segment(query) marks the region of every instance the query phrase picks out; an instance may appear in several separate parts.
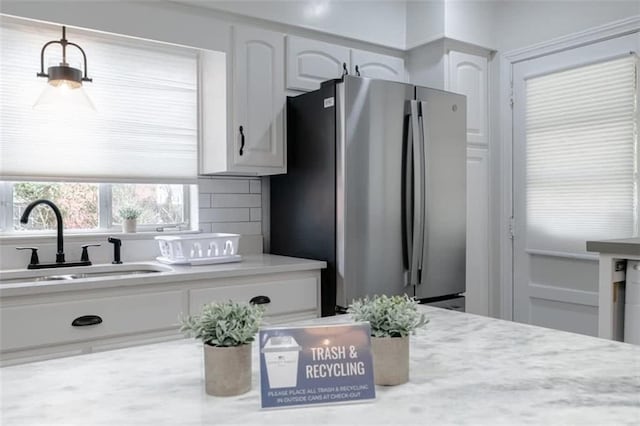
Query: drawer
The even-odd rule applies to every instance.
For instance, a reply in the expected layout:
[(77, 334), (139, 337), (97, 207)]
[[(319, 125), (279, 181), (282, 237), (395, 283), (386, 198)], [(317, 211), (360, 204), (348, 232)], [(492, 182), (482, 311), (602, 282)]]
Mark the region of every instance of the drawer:
[[(173, 328), (178, 326), (178, 319), (182, 309), (182, 291), (163, 292), (112, 297), (107, 297), (51, 303), (2, 307), (0, 314), (1, 323), (0, 348), (3, 351), (88, 340), (113, 336)], [(102, 323), (88, 326), (72, 326), (72, 320), (85, 315), (97, 315), (102, 319)]]
[(286, 280), (221, 287), (190, 290), (190, 314), (199, 314), (203, 305), (215, 301), (228, 301), (228, 300), (249, 302), (254, 296), (265, 296), (270, 299), (270, 303), (263, 305), (266, 309), (265, 316), (271, 316), (318, 309), (318, 282), (315, 277)]

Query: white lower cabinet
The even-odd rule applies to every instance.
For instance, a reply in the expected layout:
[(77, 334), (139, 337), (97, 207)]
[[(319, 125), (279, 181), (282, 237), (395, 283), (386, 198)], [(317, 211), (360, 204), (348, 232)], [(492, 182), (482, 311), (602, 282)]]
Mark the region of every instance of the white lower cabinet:
[(50, 303), (40, 303), (3, 307), (1, 315), (2, 321), (2, 350), (4, 351), (87, 340), (92, 340), (126, 334), (131, 334), (175, 328), (182, 306), (181, 291), (175, 291), (106, 297), (91, 297), (87, 295), (76, 300), (61, 302), (56, 300)]
[(467, 217), (466, 270), (466, 312), (489, 316), (489, 296), (490, 292), (489, 283), (489, 207), (488, 150), (483, 148), (469, 148), (467, 150)]
[(190, 314), (197, 314), (204, 304), (215, 300), (220, 301), (229, 300), (251, 302), (265, 306), (265, 323), (276, 323), (289, 318), (299, 317), (301, 319), (318, 317), (319, 296), (318, 291), (318, 281), (316, 277), (296, 276), (298, 277), (284, 277), (280, 279), (275, 278), (271, 281), (248, 283), (240, 283), (224, 286), (206, 287), (190, 290), (189, 298)]
[(178, 338), (182, 336), (179, 332), (179, 318), (185, 314), (197, 314), (205, 303), (230, 300), (262, 303), (265, 308), (265, 324), (271, 324), (297, 320), (317, 318), (320, 314), (320, 270), (311, 270), (272, 274), (263, 274), (189, 281), (182, 277), (174, 283), (148, 284), (95, 290), (89, 287), (85, 290), (0, 298), (0, 359), (2, 365), (7, 365), (131, 346)]

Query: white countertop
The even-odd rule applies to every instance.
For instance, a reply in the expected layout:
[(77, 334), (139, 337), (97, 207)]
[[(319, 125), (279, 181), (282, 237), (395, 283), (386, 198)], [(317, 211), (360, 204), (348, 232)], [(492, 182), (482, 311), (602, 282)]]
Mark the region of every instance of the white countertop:
[(587, 241), (586, 245), (587, 251), (621, 255), (625, 255), (640, 256), (640, 237), (635, 238), (617, 239), (612, 240), (594, 241)]
[[(119, 275), (107, 277), (98, 277), (59, 281), (46, 281), (23, 283), (10, 283), (0, 285), (0, 296), (5, 297), (78, 290), (133, 286), (149, 284), (157, 284), (189, 280), (210, 279), (276, 273), (291, 272), (326, 268), (326, 262), (267, 254), (257, 254), (255, 255), (243, 255), (243, 259), (239, 262), (211, 265), (188, 266), (166, 265), (155, 262), (133, 262), (137, 264), (160, 265), (171, 268), (171, 271), (136, 275)], [(58, 268), (56, 269), (46, 269), (53, 275), (59, 274), (63, 271), (73, 272), (74, 268)], [(102, 265), (93, 265), (97, 267)]]
[[(411, 376), (409, 384), (392, 387), (377, 387), (377, 399), (372, 403), (265, 411), (260, 409), (257, 351), (254, 344), (253, 383), (249, 393), (237, 397), (219, 398), (206, 395), (204, 390), (202, 344), (193, 340), (183, 340), (9, 367), (0, 369), (2, 381), (2, 424), (130, 425), (309, 424), (456, 424), (490, 425), (551, 424), (640, 425), (640, 346), (423, 306), (432, 322), (411, 339)], [(346, 321), (346, 316), (314, 320), (318, 322)]]

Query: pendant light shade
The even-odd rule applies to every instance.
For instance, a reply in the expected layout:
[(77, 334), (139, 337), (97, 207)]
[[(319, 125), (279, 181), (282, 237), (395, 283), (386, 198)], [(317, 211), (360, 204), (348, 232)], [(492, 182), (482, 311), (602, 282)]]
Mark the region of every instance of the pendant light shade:
[[(82, 87), (83, 82), (92, 82), (92, 79), (87, 77), (87, 61), (85, 52), (79, 45), (69, 42), (66, 38), (66, 27), (62, 26), (62, 39), (49, 41), (42, 47), (40, 60), (41, 64), (40, 72), (36, 73), (38, 77), (46, 77), (49, 83), (34, 104), (34, 108), (47, 107), (77, 107), (90, 109), (95, 111), (95, 107)], [(48, 67), (47, 72), (44, 72), (44, 60), (45, 50), (52, 44), (59, 44), (62, 48), (62, 61), (57, 65)], [(78, 49), (82, 55), (84, 70), (70, 66), (67, 60), (67, 46), (72, 46)]]

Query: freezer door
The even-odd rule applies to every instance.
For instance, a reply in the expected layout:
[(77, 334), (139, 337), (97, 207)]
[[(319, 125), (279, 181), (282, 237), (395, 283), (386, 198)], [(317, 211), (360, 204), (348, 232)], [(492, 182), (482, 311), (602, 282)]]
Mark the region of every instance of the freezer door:
[(406, 293), (413, 297), (414, 289), (408, 285), (406, 232), (412, 232), (412, 227), (405, 223), (407, 208), (413, 209), (413, 205), (404, 195), (411, 190), (405, 182), (413, 171), (407, 169), (406, 139), (408, 141), (410, 102), (415, 97), (415, 86), (399, 83), (346, 76), (343, 84), (338, 84), (336, 100), (337, 104), (337, 187), (336, 195), (337, 223), (337, 305), (346, 306), (355, 298), (380, 294), (394, 295)]
[(465, 289), (466, 213), (466, 96), (427, 88), (417, 87), (416, 96), (421, 112), (420, 126), (424, 145), (425, 165), (425, 188), (423, 193), (425, 206), (423, 257), (420, 283), (416, 288), (416, 297), (421, 299), (463, 293)]

